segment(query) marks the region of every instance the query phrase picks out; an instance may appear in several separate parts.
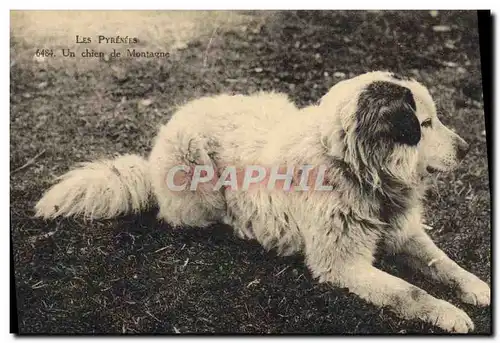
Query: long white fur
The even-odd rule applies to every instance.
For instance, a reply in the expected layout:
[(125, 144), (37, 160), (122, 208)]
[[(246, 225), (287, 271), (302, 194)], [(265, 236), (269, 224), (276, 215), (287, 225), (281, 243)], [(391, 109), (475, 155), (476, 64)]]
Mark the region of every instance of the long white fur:
[[(434, 279), (457, 287), (458, 294), (463, 301), (484, 306), (490, 303), (489, 286), (472, 274), (462, 269), (434, 244), (423, 230), (421, 198), (425, 189), (426, 167), (448, 172), (458, 165), (454, 142), (463, 140), (443, 125), (437, 117), (434, 103), (427, 89), (416, 81), (395, 79), (387, 72), (371, 72), (337, 83), (321, 100), (320, 104), (299, 109), (283, 94), (261, 93), (250, 96), (236, 95), (221, 95), (194, 100), (181, 107), (167, 124), (161, 127), (148, 160), (131, 155), (109, 160), (89, 163), (62, 176), (59, 183), (49, 190), (36, 205), (37, 216), (46, 218), (79, 215), (92, 219), (108, 218), (120, 214), (144, 209), (152, 192), (159, 206), (159, 217), (174, 226), (191, 226), (202, 227), (219, 222), (229, 223), (240, 237), (256, 239), (267, 249), (275, 248), (282, 254), (302, 252), (313, 275), (321, 281), (348, 288), (364, 299), (380, 306), (386, 306), (403, 318), (420, 319), (434, 324), (447, 331), (468, 332), (475, 326), (465, 312), (400, 279), (383, 272), (372, 266), (374, 252), (382, 240), (388, 252), (400, 252), (409, 257), (409, 263)], [(305, 192), (287, 193), (279, 191), (213, 192), (200, 189), (195, 192), (174, 192), (167, 187), (166, 176), (169, 168), (179, 165), (213, 164), (217, 167), (278, 164), (299, 165), (305, 164), (322, 165), (336, 159), (350, 165), (353, 170), (359, 169), (359, 163), (367, 163), (369, 156), (357, 155), (353, 145), (359, 137), (354, 128), (358, 96), (373, 81), (393, 82), (410, 89), (415, 99), (419, 122), (431, 117), (434, 123), (432, 129), (423, 129), (422, 139), (416, 148), (395, 147), (385, 168), (393, 179), (405, 182), (413, 190), (408, 194), (409, 210), (397, 217), (390, 228), (373, 213), (373, 201), (367, 196), (361, 196), (343, 176), (341, 168), (330, 171), (330, 178), (337, 181), (335, 191), (310, 193)], [(373, 190), (383, 190), (385, 186), (377, 171), (369, 169), (363, 177), (369, 178)]]
[(88, 219), (104, 219), (131, 212), (138, 212), (148, 207), (151, 188), (147, 161), (137, 155), (125, 155), (112, 160), (103, 160), (87, 163), (82, 163), (79, 168), (72, 170), (58, 178), (58, 183), (46, 192), (43, 197), (35, 206), (37, 216), (48, 218), (54, 218), (60, 216), (81, 216)]

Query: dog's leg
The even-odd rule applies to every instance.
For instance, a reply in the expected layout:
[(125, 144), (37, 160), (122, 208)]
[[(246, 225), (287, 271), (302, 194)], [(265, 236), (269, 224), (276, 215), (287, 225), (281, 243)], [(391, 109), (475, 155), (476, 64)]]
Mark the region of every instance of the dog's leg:
[(339, 249), (339, 241), (328, 237), (314, 238), (306, 243), (306, 263), (316, 277), (322, 281), (330, 282), (339, 287), (345, 287), (365, 300), (378, 306), (387, 307), (401, 317), (407, 319), (419, 319), (437, 326), (446, 331), (464, 333), (471, 331), (474, 327), (473, 322), (465, 312), (446, 301), (435, 298), (423, 290), (401, 279), (373, 267), (369, 257), (364, 256), (366, 251), (356, 251)]
[(410, 265), (420, 270), (434, 279), (451, 286), (456, 287), (459, 296), (463, 302), (481, 306), (488, 306), (490, 303), (490, 287), (476, 276), (461, 267), (447, 256), (442, 250), (438, 248), (427, 234), (421, 229), (416, 229), (399, 247), (400, 252), (406, 255)]
[(348, 287), (349, 291), (356, 294), (365, 300), (378, 306), (386, 307), (401, 317), (409, 320), (419, 319), (434, 325), (448, 332), (466, 333), (475, 329), (472, 321), (464, 311), (445, 301), (434, 297), (423, 290), (403, 280), (378, 269), (367, 263), (355, 263), (342, 270), (333, 270), (329, 276), (323, 280), (328, 280), (340, 287)]

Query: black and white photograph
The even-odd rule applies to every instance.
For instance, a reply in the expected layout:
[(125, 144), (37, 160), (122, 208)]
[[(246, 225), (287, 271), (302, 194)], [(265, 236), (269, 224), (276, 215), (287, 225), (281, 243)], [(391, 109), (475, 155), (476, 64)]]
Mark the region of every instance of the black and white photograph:
[(490, 71), (491, 15), (489, 11), (454, 10), (10, 10), (10, 128), (11, 333), (19, 335), (137, 335), (242, 334), (265, 335), (492, 335), (492, 293), (491, 126)]

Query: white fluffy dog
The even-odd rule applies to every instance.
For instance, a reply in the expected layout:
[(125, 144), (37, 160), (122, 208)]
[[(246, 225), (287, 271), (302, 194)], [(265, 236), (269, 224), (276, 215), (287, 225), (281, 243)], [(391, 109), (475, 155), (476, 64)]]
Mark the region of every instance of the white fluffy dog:
[[(321, 281), (344, 287), (371, 303), (389, 308), (403, 318), (424, 320), (448, 331), (464, 333), (473, 330), (473, 323), (466, 313), (448, 302), (436, 298), (416, 286), (372, 266), (375, 250), (380, 246), (388, 252), (405, 254), (411, 265), (437, 281), (455, 287), (462, 301), (481, 306), (490, 305), (490, 290), (487, 284), (460, 267), (435, 245), (423, 230), (421, 201), (426, 187), (425, 180), (432, 171), (452, 171), (468, 151), (468, 144), (437, 119), (435, 105), (427, 89), (418, 82), (385, 72), (372, 72), (338, 83), (315, 105), (300, 110), (282, 94), (262, 93), (250, 96), (222, 95), (197, 99), (183, 106), (159, 132), (148, 160), (132, 155), (88, 163), (63, 175), (36, 205), (36, 214), (44, 218), (77, 215), (92, 219), (107, 218), (144, 209), (155, 199), (159, 206), (159, 217), (174, 226), (202, 227), (218, 222), (229, 223), (240, 237), (256, 239), (267, 249), (275, 248), (283, 254), (302, 252), (313, 275)], [(204, 188), (179, 192), (167, 187), (167, 172), (178, 165), (212, 165), (219, 169), (225, 165), (277, 165), (328, 165), (327, 180), (334, 190), (327, 192), (287, 192), (262, 188), (251, 191), (214, 191)]]

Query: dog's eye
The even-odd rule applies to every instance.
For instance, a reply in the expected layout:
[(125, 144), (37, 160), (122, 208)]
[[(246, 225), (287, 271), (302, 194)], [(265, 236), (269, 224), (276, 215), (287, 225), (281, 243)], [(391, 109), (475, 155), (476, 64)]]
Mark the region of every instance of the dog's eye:
[(423, 127), (432, 127), (432, 121), (430, 118), (425, 120), (421, 123), (422, 128)]

